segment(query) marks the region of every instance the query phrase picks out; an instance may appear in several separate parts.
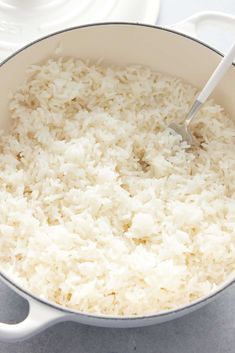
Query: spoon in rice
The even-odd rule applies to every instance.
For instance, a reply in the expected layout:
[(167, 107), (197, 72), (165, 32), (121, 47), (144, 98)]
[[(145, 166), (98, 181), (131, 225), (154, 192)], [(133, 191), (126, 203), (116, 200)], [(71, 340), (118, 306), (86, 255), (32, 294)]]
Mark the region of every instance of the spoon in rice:
[(183, 141), (186, 141), (190, 148), (194, 143), (194, 139), (191, 132), (191, 124), (195, 118), (197, 113), (201, 107), (205, 102), (229, 68), (233, 62), (235, 55), (235, 42), (231, 47), (228, 52), (223, 58), (215, 70), (212, 74), (204, 87), (197, 97), (186, 117), (184, 121), (180, 124), (172, 123), (168, 126), (173, 130), (181, 136)]

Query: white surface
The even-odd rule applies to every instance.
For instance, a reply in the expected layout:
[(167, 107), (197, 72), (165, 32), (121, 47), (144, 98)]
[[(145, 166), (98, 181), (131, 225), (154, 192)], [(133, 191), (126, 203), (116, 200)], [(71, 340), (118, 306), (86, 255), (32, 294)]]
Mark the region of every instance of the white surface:
[(170, 25), (183, 20), (183, 19), (196, 13), (196, 12), (207, 11), (221, 11), (226, 13), (235, 15), (235, 0), (162, 0), (162, 2), (158, 22), (158, 24), (163, 25)]
[(154, 24), (157, 19), (159, 7), (159, 0), (94, 0), (13, 0), (0, 0), (0, 60), (8, 56), (13, 52), (21, 47), (34, 40), (53, 32), (69, 27), (90, 23), (109, 21), (125, 21), (149, 23)]

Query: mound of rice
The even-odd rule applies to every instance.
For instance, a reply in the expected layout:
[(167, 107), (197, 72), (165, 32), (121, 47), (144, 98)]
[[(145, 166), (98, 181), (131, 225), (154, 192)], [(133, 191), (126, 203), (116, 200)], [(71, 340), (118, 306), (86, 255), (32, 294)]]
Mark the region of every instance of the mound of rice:
[(61, 58), (57, 60), (50, 59), (44, 66), (31, 66), (26, 80), (13, 96), (10, 105), (12, 127), (10, 132), (0, 134), (0, 258), (1, 269), (22, 286), (41, 297), (79, 311), (117, 315), (134, 315), (152, 313), (181, 306), (208, 294), (235, 272), (235, 153), (234, 126), (220, 106), (211, 101), (207, 102), (201, 110), (194, 126), (194, 133), (201, 142), (201, 147), (187, 149), (187, 145), (167, 127), (171, 121), (179, 121), (185, 117), (196, 94), (196, 89), (176, 78), (153, 72), (149, 68), (134, 66), (124, 68), (107, 67), (78, 60)]

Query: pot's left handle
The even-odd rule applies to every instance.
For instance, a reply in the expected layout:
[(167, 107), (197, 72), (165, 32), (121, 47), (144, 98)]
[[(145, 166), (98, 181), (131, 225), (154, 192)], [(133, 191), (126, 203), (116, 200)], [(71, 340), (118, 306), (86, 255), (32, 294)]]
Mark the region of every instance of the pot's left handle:
[(62, 312), (53, 308), (47, 306), (30, 298), (29, 300), (29, 312), (27, 317), (21, 322), (16, 324), (12, 324), (0, 323), (0, 341), (13, 342), (19, 341), (27, 338), (58, 322), (66, 320), (66, 315)]

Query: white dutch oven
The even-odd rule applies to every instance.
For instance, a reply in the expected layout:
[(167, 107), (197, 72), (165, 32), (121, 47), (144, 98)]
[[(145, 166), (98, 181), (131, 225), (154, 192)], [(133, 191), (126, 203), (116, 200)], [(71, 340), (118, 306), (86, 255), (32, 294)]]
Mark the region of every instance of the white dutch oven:
[[(235, 18), (230, 16), (216, 13), (203, 13), (194, 16), (178, 24), (170, 29), (131, 23), (116, 23), (96, 24), (68, 29), (41, 39), (24, 48), (9, 58), (1, 64), (0, 71), (1, 92), (0, 101), (0, 109), (2, 117), (8, 116), (8, 90), (14, 90), (24, 77), (25, 70), (29, 65), (40, 62), (53, 55), (59, 46), (61, 49), (61, 55), (95, 59), (104, 58), (104, 62), (123, 65), (136, 63), (149, 66), (153, 69), (181, 77), (192, 84), (199, 87), (203, 86), (213, 70), (221, 59), (221, 54), (212, 48), (194, 38), (199, 24), (211, 19), (219, 25), (228, 24), (235, 30)], [(20, 287), (0, 271), (0, 278), (9, 286), (29, 302), (29, 314), (23, 322), (12, 325), (0, 323), (0, 339), (10, 341), (20, 340), (36, 333), (57, 322), (64, 321), (75, 321), (86, 324), (108, 327), (134, 327), (155, 324), (174, 319), (199, 308), (215, 298), (220, 292), (233, 283), (235, 279), (232, 279), (219, 288), (211, 295), (179, 309), (150, 315), (133, 317), (113, 317), (102, 315), (93, 315), (70, 310), (39, 298)], [(225, 107), (230, 116), (235, 118), (235, 66), (233, 64), (214, 94), (217, 101)]]

